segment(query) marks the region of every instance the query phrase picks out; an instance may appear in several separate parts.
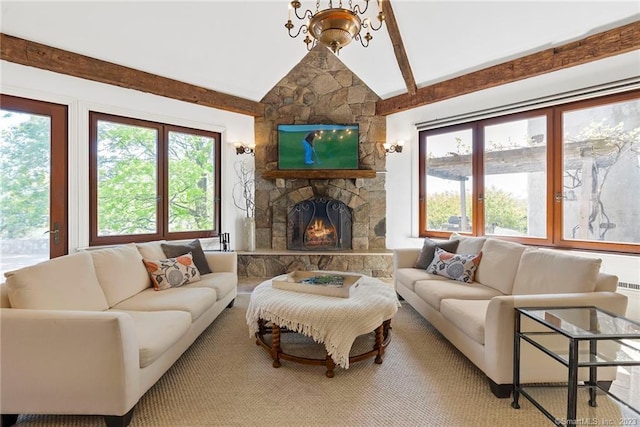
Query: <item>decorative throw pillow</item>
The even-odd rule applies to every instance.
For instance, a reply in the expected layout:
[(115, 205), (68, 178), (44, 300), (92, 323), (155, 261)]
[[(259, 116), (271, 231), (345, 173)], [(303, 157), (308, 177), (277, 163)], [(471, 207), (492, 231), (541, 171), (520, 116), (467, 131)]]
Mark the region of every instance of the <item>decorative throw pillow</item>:
[(189, 253), (178, 257), (159, 260), (149, 260), (143, 259), (143, 262), (149, 274), (154, 285), (154, 290), (164, 290), (200, 280), (200, 273), (194, 264), (192, 254)]
[(192, 252), (193, 260), (200, 274), (208, 274), (212, 272), (208, 264), (200, 242), (198, 239), (197, 239), (187, 244), (178, 245), (161, 243), (161, 247), (166, 257), (171, 258), (177, 257)]
[(477, 254), (482, 251), (484, 243), (487, 239), (484, 237), (478, 237), (462, 235), (454, 231), (450, 236), (450, 240), (458, 240), (459, 244), (455, 252), (459, 254)]
[(468, 283), (473, 282), (474, 278), (475, 272), (480, 262), (482, 256), (482, 252), (475, 254), (456, 254), (447, 252), (439, 248), (436, 248), (434, 258), (427, 270), (428, 273), (439, 275), (455, 280)]
[(414, 266), (415, 268), (424, 269), (428, 268), (433, 260), (435, 254), (435, 250), (437, 247), (454, 254), (458, 246), (459, 242), (458, 240), (451, 240), (447, 241), (437, 242), (429, 238), (425, 238), (422, 250)]

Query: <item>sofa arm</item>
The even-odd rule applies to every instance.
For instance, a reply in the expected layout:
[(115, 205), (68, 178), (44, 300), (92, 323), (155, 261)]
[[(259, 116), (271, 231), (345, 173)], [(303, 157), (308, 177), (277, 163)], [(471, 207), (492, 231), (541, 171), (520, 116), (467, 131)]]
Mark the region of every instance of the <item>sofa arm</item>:
[(3, 413), (17, 414), (24, 413), (123, 415), (135, 405), (140, 396), (140, 376), (138, 343), (133, 320), (128, 314), (120, 312), (109, 312), (11, 309), (0, 309), (1, 334), (0, 339), (1, 354), (0, 359), (0, 405)]
[(620, 315), (625, 315), (627, 306), (627, 297), (621, 294), (613, 292), (592, 292), (588, 293), (549, 294), (531, 295), (510, 295), (494, 297), (490, 300), (485, 319), (485, 372), (489, 378), (498, 384), (512, 384), (513, 370), (513, 350), (515, 326), (515, 307), (549, 307), (572, 306), (595, 306)]
[(421, 252), (421, 248), (403, 248), (401, 249), (394, 249), (393, 252), (394, 267), (394, 271), (400, 268), (413, 268)]
[(237, 252), (228, 252), (206, 251), (205, 256), (207, 260), (209, 266), (213, 272), (228, 272), (232, 273), (237, 274)]

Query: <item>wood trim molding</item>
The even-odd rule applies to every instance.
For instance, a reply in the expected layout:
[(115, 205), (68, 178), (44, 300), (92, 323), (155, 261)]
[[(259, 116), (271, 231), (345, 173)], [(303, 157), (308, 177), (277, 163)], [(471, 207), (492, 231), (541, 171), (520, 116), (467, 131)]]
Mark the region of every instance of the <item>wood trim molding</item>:
[(145, 72), (61, 49), (0, 33), (0, 59), (11, 62), (81, 78), (140, 91), (209, 107), (257, 117), (264, 115), (264, 107), (261, 103), (172, 79)]
[(454, 78), (418, 89), (415, 95), (404, 94), (378, 101), (376, 105), (376, 115), (388, 115), (478, 91), (575, 66), (640, 49), (640, 20), (632, 23), (625, 25), (556, 47), (548, 49)]
[(415, 80), (406, 52), (390, 0), (382, 2), (382, 10), (384, 15), (388, 33), (390, 37), (398, 65), (405, 82), (407, 89), (408, 95), (415, 95), (417, 91), (417, 86)]

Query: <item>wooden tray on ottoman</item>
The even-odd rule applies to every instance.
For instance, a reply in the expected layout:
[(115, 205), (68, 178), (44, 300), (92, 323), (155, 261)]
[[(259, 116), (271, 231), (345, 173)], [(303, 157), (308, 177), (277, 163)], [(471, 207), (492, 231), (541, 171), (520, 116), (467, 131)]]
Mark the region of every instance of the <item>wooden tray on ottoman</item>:
[(278, 276), (272, 280), (272, 286), (276, 289), (314, 294), (336, 297), (347, 298), (359, 287), (363, 276), (359, 274), (301, 271), (294, 271), (286, 275)]

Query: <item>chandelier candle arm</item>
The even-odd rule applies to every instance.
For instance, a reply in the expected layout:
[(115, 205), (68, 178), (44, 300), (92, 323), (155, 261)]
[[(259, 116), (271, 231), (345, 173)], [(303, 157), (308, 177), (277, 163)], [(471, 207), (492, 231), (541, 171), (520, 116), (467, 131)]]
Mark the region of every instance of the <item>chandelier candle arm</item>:
[[(291, 10), (292, 8), (297, 19), (302, 21), (311, 19), (314, 14), (310, 9), (305, 10), (301, 17), (298, 12), (301, 7), (301, 1), (294, 0), (290, 2), (288, 10), (289, 10), (289, 22), (291, 19)], [(316, 13), (319, 8), (319, 1), (316, 8)]]

